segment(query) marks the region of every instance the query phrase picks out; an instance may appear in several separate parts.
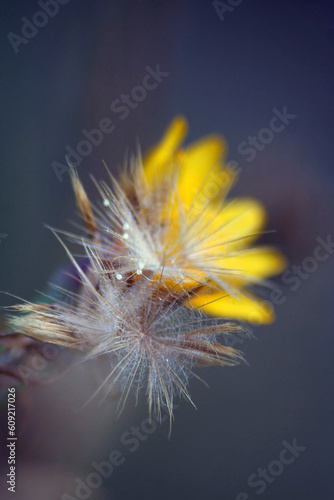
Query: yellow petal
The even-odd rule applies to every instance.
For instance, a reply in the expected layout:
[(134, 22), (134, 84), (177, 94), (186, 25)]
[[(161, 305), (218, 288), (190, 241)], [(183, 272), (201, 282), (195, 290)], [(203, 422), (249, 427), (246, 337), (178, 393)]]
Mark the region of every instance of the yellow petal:
[(215, 266), (220, 267), (223, 271), (227, 270), (232, 279), (235, 277), (237, 281), (266, 279), (271, 276), (281, 273), (287, 266), (287, 259), (278, 251), (269, 247), (262, 247), (258, 248), (253, 248), (233, 256), (228, 255), (218, 262), (214, 262)]
[(251, 323), (270, 324), (275, 318), (273, 308), (270, 303), (259, 299), (251, 293), (247, 293), (247, 295), (230, 296), (225, 292), (217, 292), (200, 295), (189, 302), (188, 305), (195, 308), (199, 308), (203, 313), (214, 316), (222, 317), (228, 319), (234, 319)]
[(258, 237), (258, 233), (262, 230), (265, 225), (266, 219), (266, 213), (264, 208), (261, 203), (254, 199), (250, 198), (235, 199), (228, 203), (219, 210), (218, 204), (207, 207), (198, 220), (197, 224), (193, 226), (193, 232), (192, 237), (195, 238), (195, 231), (198, 231), (198, 246), (197, 251), (198, 257), (211, 255), (212, 256), (217, 255), (217, 258), (223, 258), (224, 254), (227, 255), (231, 252), (249, 246), (252, 241)]
[(213, 135), (204, 138), (195, 142), (186, 149), (182, 158), (178, 181), (178, 188), (181, 199), (186, 207), (191, 207), (194, 203), (199, 211), (219, 195), (229, 190), (235, 176), (223, 169), (223, 161), (226, 155), (227, 147), (224, 139), (220, 136)]
[(146, 179), (148, 184), (156, 183), (160, 181), (163, 175), (167, 175), (168, 164), (172, 161), (175, 154), (182, 143), (187, 133), (188, 127), (186, 119), (181, 116), (176, 116), (170, 124), (160, 142), (156, 145), (144, 156), (143, 165)]

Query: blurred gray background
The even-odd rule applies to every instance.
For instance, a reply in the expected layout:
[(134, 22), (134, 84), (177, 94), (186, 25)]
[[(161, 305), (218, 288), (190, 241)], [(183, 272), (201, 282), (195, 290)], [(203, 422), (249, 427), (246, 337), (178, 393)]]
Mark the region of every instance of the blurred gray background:
[[(65, 147), (75, 148), (84, 137), (81, 130), (96, 128), (102, 119), (110, 118), (116, 128), (78, 164), (78, 171), (91, 197), (97, 196), (88, 175), (106, 178), (103, 159), (116, 174), (127, 153), (135, 151), (139, 140), (143, 151), (158, 140), (169, 120), (177, 113), (185, 114), (190, 124), (189, 141), (214, 131), (223, 134), (229, 143), (229, 160), (237, 161), (243, 171), (232, 195), (258, 196), (268, 208), (270, 229), (277, 230), (262, 241), (276, 244), (288, 257), (290, 265), (308, 266), (319, 238), (334, 237), (333, 104), (334, 9), (331, 1), (264, 0), (224, 2), (175, 1), (69, 1), (30, 38), (14, 47), (7, 35), (11, 32), (22, 37), (23, 17), (31, 20), (41, 8), (36, 1), (5, 0), (1, 2), (1, 82), (0, 245), (1, 289), (30, 300), (45, 284), (56, 267), (66, 260), (63, 250), (43, 224), (71, 230), (70, 219), (75, 220), (75, 205), (68, 175), (57, 176), (52, 162), (65, 163)], [(190, 389), (198, 411), (184, 401), (177, 410), (170, 440), (167, 422), (145, 436), (133, 453), (121, 440), (132, 427), (144, 424), (147, 413), (144, 394), (137, 409), (130, 400), (122, 419), (115, 419), (113, 402), (89, 406), (85, 412), (76, 412), (94, 386), (86, 378), (88, 366), (46, 388), (26, 387), (18, 404), (17, 424), (19, 430), (17, 499), (58, 500), (66, 493), (76, 499), (76, 477), (85, 481), (93, 469), (91, 463), (104, 461), (117, 448), (125, 460), (99, 487), (80, 493), (95, 500), (208, 498), (213, 500), (282, 499), (333, 499), (333, 297), (334, 257), (331, 253), (302, 279), (294, 291), (279, 276), (275, 281), (282, 289), (284, 303), (278, 305), (276, 323), (254, 329), (255, 339), (240, 344), (249, 364), (230, 369), (212, 369), (199, 373), (211, 385), (209, 390), (194, 379)], [(123, 119), (110, 107), (112, 102), (142, 83), (148, 67), (157, 67), (170, 74)], [(239, 145), (269, 125), (274, 109), (283, 110), (297, 116), (248, 162)], [(281, 470), (277, 462), (286, 442), (292, 444), (294, 440), (305, 449)], [(249, 485), (249, 477), (268, 467), (271, 472), (263, 487)], [(0, 305), (13, 304), (16, 300), (0, 295)], [(2, 471), (6, 471), (5, 446), (1, 443)], [(1, 418), (1, 432), (6, 433), (5, 416)]]

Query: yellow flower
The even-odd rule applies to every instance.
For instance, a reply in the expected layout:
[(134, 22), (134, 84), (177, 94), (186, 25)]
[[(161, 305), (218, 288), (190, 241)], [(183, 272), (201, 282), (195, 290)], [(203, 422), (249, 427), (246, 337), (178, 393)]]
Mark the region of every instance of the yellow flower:
[[(282, 271), (286, 264), (285, 258), (272, 247), (250, 247), (266, 225), (266, 212), (259, 202), (250, 198), (227, 200), (228, 193), (236, 178), (225, 168), (226, 144), (220, 136), (208, 136), (181, 150), (181, 144), (187, 132), (187, 124), (184, 118), (176, 116), (160, 142), (143, 159), (135, 158), (118, 182), (111, 176), (112, 185), (102, 182), (96, 184), (102, 198), (100, 206), (91, 204), (75, 170), (70, 169), (77, 205), (87, 230), (87, 237), (62, 232), (83, 247), (83, 258), (76, 259), (59, 236), (60, 231), (53, 231), (66, 250), (72, 266), (73, 290), (55, 286), (60, 295), (55, 303), (34, 304), (29, 302), (11, 307), (15, 311), (28, 314), (12, 317), (10, 324), (11, 330), (35, 339), (85, 351), (88, 358), (109, 357), (111, 365), (110, 372), (99, 388), (110, 392), (117, 383), (123, 392), (118, 405), (121, 412), (132, 387), (137, 399), (139, 390), (145, 385), (150, 411), (161, 417), (162, 408), (166, 408), (172, 421), (175, 395), (182, 396), (191, 401), (187, 382), (196, 366), (222, 366), (238, 364), (243, 358), (240, 352), (223, 344), (223, 338), (243, 329), (224, 320), (230, 318), (261, 323), (271, 322), (274, 313), (267, 303), (250, 291), (251, 287)], [(216, 321), (191, 309), (222, 318)]]
[(161, 141), (144, 156), (142, 169), (134, 180), (135, 191), (141, 213), (145, 213), (150, 227), (155, 247), (154, 255), (158, 254), (170, 287), (181, 281), (183, 288), (194, 282), (206, 283), (206, 287), (189, 304), (210, 315), (268, 324), (273, 320), (273, 309), (248, 289), (250, 285), (260, 283), (273, 275), (281, 273), (286, 266), (286, 260), (280, 252), (270, 247), (249, 247), (263, 230), (266, 222), (266, 213), (261, 203), (251, 198), (225, 199), (236, 177), (227, 170), (224, 163), (227, 148), (224, 139), (217, 135), (205, 137), (181, 150), (180, 147), (187, 133), (187, 121), (182, 117), (176, 117), (171, 123)]

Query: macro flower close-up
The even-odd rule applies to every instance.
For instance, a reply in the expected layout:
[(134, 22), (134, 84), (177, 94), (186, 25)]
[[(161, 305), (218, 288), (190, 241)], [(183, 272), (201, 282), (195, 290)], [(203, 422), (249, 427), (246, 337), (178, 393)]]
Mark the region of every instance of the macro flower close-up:
[(2, 73), (0, 99), (1, 118), (0, 229), (0, 499), (31, 500), (255, 500), (334, 499), (332, 468), (333, 373), (334, 185), (332, 150), (334, 11), (326, 0), (236, 1), (88, 0), (3, 0), (0, 20)]
[(95, 216), (81, 184), (74, 174), (74, 184), (78, 204), (91, 236), (91, 243), (85, 239), (84, 244), (100, 250), (101, 255), (112, 263), (120, 277), (136, 277), (146, 271), (152, 272), (157, 280), (163, 274), (162, 282), (168, 287), (181, 286), (184, 290), (188, 287), (201, 286), (201, 292), (190, 300), (188, 305), (197, 308), (210, 315), (266, 324), (273, 320), (273, 310), (266, 301), (262, 300), (249, 290), (250, 285), (266, 284), (268, 278), (283, 271), (286, 266), (286, 259), (276, 248), (265, 246), (253, 247), (252, 243), (264, 232), (266, 220), (265, 209), (260, 202), (252, 198), (228, 199), (228, 193), (237, 176), (225, 165), (227, 149), (224, 139), (217, 135), (207, 136), (180, 150), (180, 146), (187, 132), (187, 121), (182, 117), (176, 117), (171, 123), (161, 141), (142, 158), (134, 157), (126, 172), (122, 172), (120, 184), (111, 178), (114, 190), (104, 182), (98, 185), (104, 208), (97, 209)]
[[(187, 387), (193, 366), (235, 365), (242, 357), (239, 351), (222, 343), (240, 327), (225, 321), (230, 318), (249, 321), (267, 322), (272, 319), (271, 310), (248, 292), (247, 287), (281, 271), (285, 265), (285, 258), (272, 248), (247, 248), (247, 242), (257, 238), (265, 220), (265, 213), (260, 203), (251, 199), (225, 200), (232, 181), (223, 163), (225, 154), (223, 138), (216, 136), (206, 137), (182, 150), (178, 149), (188, 127), (184, 117), (176, 117), (168, 128), (161, 142), (142, 159), (138, 155), (121, 175), (121, 185), (110, 174), (111, 188), (104, 182), (96, 184), (102, 198), (99, 206), (91, 204), (75, 170), (71, 166), (71, 175), (78, 208), (89, 236), (65, 235), (83, 247), (84, 255), (77, 260), (60, 238), (61, 231), (53, 231), (70, 257), (76, 291), (53, 286), (64, 296), (52, 303), (26, 304), (11, 306), (22, 315), (13, 316), (8, 327), (15, 334), (24, 334), (36, 340), (87, 351), (87, 359), (108, 355), (112, 358), (110, 372), (98, 390), (110, 393), (115, 385), (119, 385), (122, 393), (118, 407), (122, 409), (131, 390), (137, 391), (145, 386), (151, 416), (152, 410), (161, 418), (162, 407), (166, 407), (172, 420), (175, 393), (192, 401)], [(216, 188), (215, 193), (207, 194), (214, 181)], [(205, 314), (220, 319), (212, 322)]]

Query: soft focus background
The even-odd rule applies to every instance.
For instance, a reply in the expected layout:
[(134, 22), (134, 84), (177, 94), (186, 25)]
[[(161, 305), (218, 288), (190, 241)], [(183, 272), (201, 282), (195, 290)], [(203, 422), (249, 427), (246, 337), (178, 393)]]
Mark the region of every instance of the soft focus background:
[[(17, 500), (37, 500), (87, 498), (94, 500), (207, 498), (211, 500), (286, 499), (334, 499), (333, 472), (333, 330), (334, 318), (333, 295), (334, 263), (333, 249), (323, 250), (324, 260), (313, 260), (318, 238), (334, 238), (333, 111), (334, 8), (331, 1), (264, 0), (219, 2), (179, 1), (60, 1), (53, 17), (35, 17), (43, 26), (34, 33), (28, 28), (26, 43), (10, 42), (7, 35), (11, 32), (21, 37), (25, 16), (30, 22), (41, 8), (37, 1), (2, 0), (1, 5), (1, 101), (0, 242), (1, 290), (32, 300), (36, 290), (42, 290), (56, 267), (66, 260), (63, 250), (43, 224), (71, 230), (68, 220), (75, 220), (75, 205), (67, 173), (56, 173), (52, 162), (65, 163), (65, 147), (76, 149), (83, 136), (82, 131), (96, 128), (103, 118), (111, 119), (115, 128), (78, 164), (79, 173), (93, 199), (96, 194), (88, 175), (106, 178), (103, 159), (114, 172), (139, 142), (143, 150), (157, 141), (170, 119), (177, 113), (185, 114), (190, 124), (189, 141), (214, 131), (223, 134), (229, 143), (229, 160), (237, 161), (243, 172), (232, 194), (257, 196), (268, 207), (269, 227), (278, 231), (265, 239), (279, 246), (289, 257), (290, 281), (274, 280), (282, 290), (275, 325), (254, 328), (255, 339), (239, 343), (249, 364), (230, 369), (211, 369), (201, 373), (211, 389), (194, 380), (191, 393), (199, 411), (184, 402), (176, 409), (172, 435), (168, 440), (168, 423), (148, 427), (145, 395), (136, 409), (130, 401), (121, 419), (115, 419), (113, 400), (79, 409), (94, 389), (90, 366), (82, 366), (50, 386), (32, 387), (29, 383), (17, 402)], [(122, 114), (111, 109), (111, 103), (142, 83), (147, 66), (153, 67), (169, 74), (121, 121)], [(297, 115), (260, 150), (251, 162), (242, 143), (269, 126), (275, 108), (282, 113), (285, 106), (288, 114)], [(1, 409), (1, 499), (14, 498), (6, 489), (6, 408)], [(92, 463), (106, 461), (113, 450), (119, 450), (119, 464), (100, 486)], [(291, 445), (295, 442), (300, 449), (291, 463), (282, 465), (278, 461), (286, 442)], [(16, 300), (2, 294), (1, 305), (10, 305)], [(129, 437), (141, 425), (140, 438)], [(266, 479), (259, 479), (260, 469), (267, 469)]]

